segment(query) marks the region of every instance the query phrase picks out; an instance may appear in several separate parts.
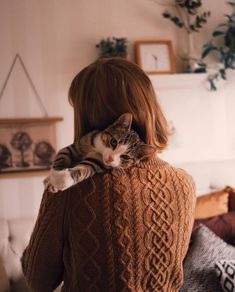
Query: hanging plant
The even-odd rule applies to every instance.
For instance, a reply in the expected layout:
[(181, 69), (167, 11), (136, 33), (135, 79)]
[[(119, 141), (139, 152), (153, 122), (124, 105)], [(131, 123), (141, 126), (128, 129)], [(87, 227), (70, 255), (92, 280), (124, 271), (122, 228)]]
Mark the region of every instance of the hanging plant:
[(185, 29), (187, 33), (197, 32), (201, 31), (200, 30), (207, 21), (208, 17), (211, 15), (210, 11), (204, 11), (200, 12), (200, 10), (202, 6), (202, 1), (200, 0), (176, 0), (174, 1), (174, 5), (172, 5), (175, 9), (176, 15), (175, 13), (173, 14), (167, 10), (163, 13), (163, 17), (167, 18), (174, 23), (177, 27)]
[(222, 79), (227, 80), (226, 73), (227, 69), (235, 69), (235, 11), (235, 0), (227, 2), (233, 10), (231, 14), (225, 14), (224, 16), (226, 21), (218, 25), (214, 32), (212, 34), (212, 39), (207, 43), (203, 46), (202, 59), (206, 58), (209, 55), (213, 53), (214, 56), (216, 56), (218, 64), (218, 69), (213, 73), (208, 76), (208, 82), (209, 80), (211, 90), (217, 90), (216, 83), (217, 80)]
[(166, 5), (168, 4), (162, 4), (157, 1), (160, 5), (169, 6), (171, 10), (165, 10), (162, 14), (164, 18), (168, 19), (170, 21), (179, 28), (184, 30), (187, 34), (188, 38), (187, 43), (188, 48), (187, 49), (187, 55), (181, 58), (182, 60), (187, 62), (187, 66), (186, 71), (189, 72), (205, 72), (206, 68), (204, 63), (199, 58), (195, 56), (194, 50), (193, 39), (193, 33), (199, 33), (203, 26), (207, 23), (208, 19), (211, 15), (211, 11), (202, 11), (202, 0), (173, 0), (172, 4)]
[(100, 49), (99, 50), (99, 58), (115, 57), (117, 56), (125, 58), (127, 57), (127, 39), (125, 38), (116, 38), (115, 37), (111, 38), (103, 39), (99, 42), (101, 43), (96, 44), (96, 48)]

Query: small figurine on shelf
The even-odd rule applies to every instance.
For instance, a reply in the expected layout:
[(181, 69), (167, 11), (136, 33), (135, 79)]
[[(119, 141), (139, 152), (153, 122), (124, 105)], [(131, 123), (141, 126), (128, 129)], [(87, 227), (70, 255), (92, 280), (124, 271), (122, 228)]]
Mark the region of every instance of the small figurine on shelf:
[(127, 57), (127, 39), (125, 38), (114, 38), (116, 37), (110, 38), (108, 37), (107, 39), (103, 39), (99, 42), (101, 43), (96, 44), (96, 48), (99, 48), (100, 52), (99, 53), (99, 58), (104, 58), (113, 57), (117, 56), (125, 58)]

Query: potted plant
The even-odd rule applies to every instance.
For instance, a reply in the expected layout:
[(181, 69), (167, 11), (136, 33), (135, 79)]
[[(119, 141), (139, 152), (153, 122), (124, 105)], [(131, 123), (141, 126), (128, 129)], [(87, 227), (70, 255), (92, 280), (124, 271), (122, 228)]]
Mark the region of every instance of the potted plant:
[(217, 63), (217, 67), (208, 77), (209, 83), (210, 81), (210, 86), (211, 90), (216, 90), (216, 81), (220, 79), (226, 79), (226, 71), (229, 69), (235, 70), (235, 0), (232, 0), (226, 3), (232, 8), (232, 13), (224, 15), (225, 21), (217, 26), (215, 30), (213, 31), (211, 40), (203, 46), (202, 59), (204, 59), (209, 55), (213, 54), (216, 59)]
[(96, 46), (99, 50), (99, 58), (117, 57), (115, 56), (117, 56), (125, 58), (127, 57), (127, 39), (125, 38), (116, 38), (114, 37), (110, 38), (108, 37), (107, 39), (102, 39)]
[(187, 39), (186, 43), (187, 45), (185, 54), (181, 58), (186, 64), (186, 72), (205, 72), (205, 65), (200, 59), (197, 55), (194, 48), (193, 37), (193, 33), (199, 33), (200, 31), (206, 23), (212, 12), (202, 10), (202, 0), (174, 0), (170, 6), (170, 10), (165, 10), (162, 14), (164, 18), (168, 19), (170, 21), (179, 28), (184, 30), (186, 34)]

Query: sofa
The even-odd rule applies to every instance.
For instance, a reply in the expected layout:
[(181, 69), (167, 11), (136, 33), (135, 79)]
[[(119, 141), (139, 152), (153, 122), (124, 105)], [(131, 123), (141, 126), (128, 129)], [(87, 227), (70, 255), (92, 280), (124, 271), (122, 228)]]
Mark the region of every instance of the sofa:
[[(31, 218), (5, 219), (0, 219), (0, 292), (30, 292), (22, 272), (21, 261), (22, 254), (28, 243), (35, 223), (36, 218), (30, 217)], [(59, 292), (61, 288), (57, 288), (54, 292)]]
[(0, 219), (0, 280), (1, 278), (0, 287), (0, 291), (20, 291), (25, 292), (29, 290), (22, 274), (21, 261), (21, 257), (23, 252), (29, 241), (32, 230), (35, 222), (35, 218), (21, 218), (19, 219)]

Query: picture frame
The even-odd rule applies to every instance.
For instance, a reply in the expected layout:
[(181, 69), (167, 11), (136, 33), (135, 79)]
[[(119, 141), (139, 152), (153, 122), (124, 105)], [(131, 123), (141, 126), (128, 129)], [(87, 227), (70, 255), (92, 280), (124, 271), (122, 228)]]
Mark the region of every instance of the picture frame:
[(176, 67), (175, 58), (173, 50), (172, 43), (170, 40), (146, 40), (142, 41), (135, 41), (136, 59), (136, 63), (148, 74), (171, 74), (176, 73)]
[(63, 117), (48, 117), (44, 118), (12, 118), (0, 119), (0, 178), (28, 175), (42, 175), (50, 169), (57, 150), (56, 143), (56, 131), (55, 127), (56, 123), (62, 121)]

